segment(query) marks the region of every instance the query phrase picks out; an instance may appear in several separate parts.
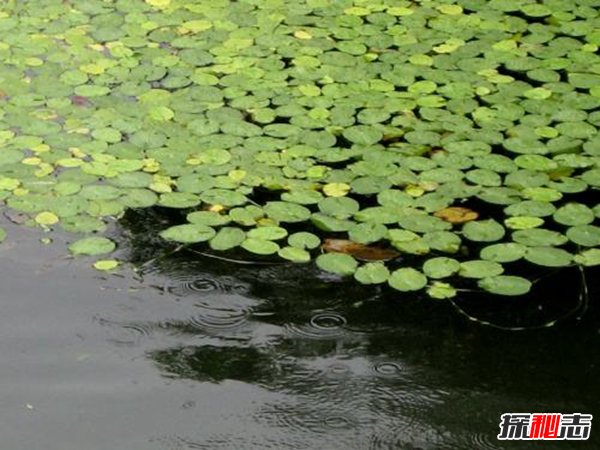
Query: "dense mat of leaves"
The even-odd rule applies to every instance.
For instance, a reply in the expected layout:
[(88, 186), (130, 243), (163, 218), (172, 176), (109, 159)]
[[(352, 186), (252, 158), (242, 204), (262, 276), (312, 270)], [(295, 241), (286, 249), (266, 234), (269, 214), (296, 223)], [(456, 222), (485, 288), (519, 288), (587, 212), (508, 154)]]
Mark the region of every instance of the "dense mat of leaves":
[[(445, 298), (455, 296), (455, 280), (468, 280), (495, 294), (519, 295), (528, 291), (532, 283), (514, 271), (524, 263), (552, 267), (600, 264), (600, 209), (597, 192), (600, 185), (600, 0), (414, 0), (213, 0), (42, 0), (27, 2), (10, 0), (0, 5), (0, 197), (10, 210), (27, 213), (36, 224), (82, 233), (103, 233), (107, 217), (118, 217), (128, 208), (165, 207), (183, 211), (187, 220), (160, 233), (165, 240), (208, 246), (219, 252), (239, 248), (256, 255), (275, 255), (298, 263), (315, 259), (322, 269), (354, 277), (362, 283), (386, 283), (401, 291), (427, 290), (432, 297)], [(115, 246), (104, 238), (88, 238), (70, 248), (80, 254), (110, 253)], [(108, 259), (96, 266), (111, 269), (117, 264)]]

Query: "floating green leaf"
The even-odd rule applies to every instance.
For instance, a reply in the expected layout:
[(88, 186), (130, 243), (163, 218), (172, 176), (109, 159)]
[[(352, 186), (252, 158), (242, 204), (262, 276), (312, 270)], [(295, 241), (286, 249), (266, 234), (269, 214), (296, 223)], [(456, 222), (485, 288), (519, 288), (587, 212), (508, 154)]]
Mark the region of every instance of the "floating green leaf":
[(296, 248), (305, 249), (313, 249), (317, 248), (320, 244), (320, 238), (314, 234), (307, 232), (299, 232), (292, 234), (288, 237), (288, 241), (289, 245)]
[(503, 266), (496, 262), (483, 260), (473, 260), (460, 263), (459, 275), (460, 275), (466, 278), (480, 278), (493, 277), (501, 274), (504, 271)]
[(252, 238), (248, 238), (242, 242), (241, 247), (250, 252), (255, 254), (262, 255), (269, 255), (274, 254), (278, 252), (280, 248), (278, 244), (274, 242), (268, 240)]
[(363, 284), (379, 284), (383, 283), (387, 281), (390, 275), (388, 268), (381, 262), (373, 262), (371, 263), (367, 263), (361, 266), (356, 270), (354, 274), (354, 278), (358, 281)]
[(231, 249), (240, 245), (245, 241), (246, 237), (246, 233), (242, 229), (234, 227), (224, 227), (219, 229), (215, 236), (211, 238), (209, 242), (209, 246), (214, 250), (218, 250), (222, 251)]
[(506, 227), (512, 229), (516, 230), (520, 230), (534, 228), (538, 227), (544, 224), (544, 220), (538, 217), (528, 216), (516, 216), (505, 219), (504, 223)]
[(509, 296), (517, 296), (527, 294), (530, 290), (532, 285), (530, 281), (522, 277), (505, 275), (500, 275), (482, 279), (478, 281), (479, 287), (493, 294)]
[(526, 260), (537, 265), (549, 267), (561, 267), (570, 265), (572, 263), (573, 255), (563, 249), (552, 247), (539, 246), (541, 247), (531, 247), (527, 248), (524, 257)]
[(162, 231), (160, 235), (163, 239), (183, 243), (197, 243), (207, 241), (217, 234), (214, 229), (208, 226), (200, 224), (185, 224), (181, 225), (173, 226)]
[(505, 229), (499, 223), (492, 219), (476, 221), (465, 223), (462, 230), (464, 236), (471, 241), (480, 242), (492, 242), (501, 239), (505, 233)]
[(435, 281), (427, 290), (428, 295), (432, 298), (437, 299), (446, 299), (455, 297), (457, 293), (455, 288), (451, 285), (447, 283), (443, 282)]
[(525, 254), (527, 246), (516, 243), (501, 243), (488, 246), (482, 249), (480, 253), (480, 259), (502, 263), (506, 263), (516, 261), (522, 258)]
[(587, 225), (594, 221), (594, 212), (588, 207), (579, 203), (568, 203), (557, 209), (553, 216), (555, 221), (561, 224), (571, 226)]
[(520, 230), (514, 232), (512, 235), (512, 239), (517, 243), (529, 246), (559, 246), (564, 244), (568, 241), (567, 237), (555, 231), (537, 228), (532, 229)]
[(116, 260), (97, 260), (93, 265), (93, 267), (100, 271), (109, 271), (113, 270), (119, 266), (120, 262)]
[(59, 219), (57, 215), (53, 213), (48, 211), (44, 211), (37, 214), (35, 218), (35, 222), (43, 226), (49, 226), (58, 223)]
[(356, 260), (350, 255), (339, 253), (328, 253), (317, 256), (316, 265), (323, 270), (340, 275), (351, 275), (356, 271), (358, 264)]
[(303, 206), (292, 203), (275, 201), (273, 202), (269, 202), (265, 205), (264, 210), (268, 216), (279, 222), (289, 222), (287, 223), (301, 222), (307, 220), (311, 215), (310, 210)]
[(459, 271), (461, 267), (459, 262), (455, 259), (444, 257), (435, 257), (437, 258), (432, 258), (426, 261), (423, 266), (423, 272), (430, 278), (438, 279), (450, 277)]
[(587, 249), (576, 255), (573, 257), (574, 262), (580, 265), (587, 266), (595, 266), (600, 265), (600, 249)]
[(115, 242), (103, 237), (90, 237), (81, 239), (69, 245), (69, 250), (75, 255), (97, 255), (111, 253), (116, 247)]
[(583, 225), (579, 226), (575, 226), (570, 228), (566, 231), (567, 238), (576, 244), (583, 246), (590, 247), (595, 247), (600, 246), (600, 227), (592, 225)]
[(424, 274), (413, 268), (401, 268), (392, 272), (388, 280), (389, 285), (395, 289), (404, 292), (422, 290), (427, 284), (427, 278)]
[(263, 226), (250, 230), (247, 234), (248, 238), (263, 240), (268, 240), (270, 241), (282, 239), (288, 235), (287, 230), (283, 228), (276, 226)]

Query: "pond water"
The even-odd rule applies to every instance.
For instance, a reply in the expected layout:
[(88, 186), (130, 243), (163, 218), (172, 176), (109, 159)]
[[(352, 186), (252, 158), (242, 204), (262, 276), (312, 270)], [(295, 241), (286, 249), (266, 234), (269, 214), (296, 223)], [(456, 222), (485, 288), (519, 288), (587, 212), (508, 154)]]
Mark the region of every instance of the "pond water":
[[(597, 412), (600, 398), (598, 287), (590, 284), (590, 308), (581, 320), (571, 318), (551, 328), (522, 332), (501, 331), (468, 321), (450, 303), (407, 297), (320, 275), (317, 271), (288, 264), (237, 264), (186, 252), (161, 249), (148, 240), (144, 222), (134, 217), (112, 236), (122, 242), (120, 256), (129, 258), (139, 268), (112, 275), (100, 274), (89, 267), (90, 260), (65, 258), (66, 237), (58, 234), (52, 245), (39, 245), (40, 232), (3, 223), (10, 235), (1, 248), (0, 372), (0, 432), (3, 448), (42, 450), (265, 449), (481, 449), (530, 448), (528, 443), (507, 443), (496, 440), (500, 415), (506, 412)], [(593, 429), (588, 442), (544, 444), (544, 448), (598, 449), (598, 431)], [(550, 307), (553, 299), (544, 299), (538, 307)]]

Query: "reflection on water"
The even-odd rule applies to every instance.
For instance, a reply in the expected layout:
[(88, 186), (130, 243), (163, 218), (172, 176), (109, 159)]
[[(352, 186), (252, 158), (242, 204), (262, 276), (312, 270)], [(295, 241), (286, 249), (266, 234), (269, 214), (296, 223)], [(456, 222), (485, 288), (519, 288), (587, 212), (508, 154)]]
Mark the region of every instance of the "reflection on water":
[[(227, 433), (206, 431), (175, 439), (162, 436), (167, 448), (246, 449), (478, 449), (522, 448), (518, 443), (501, 443), (495, 439), (501, 412), (526, 411), (592, 412), (600, 399), (598, 384), (599, 345), (598, 311), (594, 301), (582, 320), (570, 319), (553, 328), (519, 333), (496, 330), (466, 321), (451, 305), (361, 285), (319, 273), (314, 267), (290, 264), (237, 264), (183, 249), (175, 252), (144, 240), (153, 235), (144, 231), (149, 221), (130, 216), (124, 223), (132, 232), (131, 258), (141, 269), (142, 275), (162, 280), (156, 288), (177, 299), (165, 317), (155, 317), (149, 321), (121, 320), (121, 329), (126, 335), (136, 329), (141, 337), (147, 332), (180, 337), (178, 345), (147, 349), (147, 353), (165, 377), (204, 383), (226, 384), (237, 381), (272, 394), (274, 399), (225, 420), (233, 426)], [(581, 292), (572, 292), (580, 274), (575, 271), (541, 287), (536, 298), (522, 302), (503, 299), (509, 306), (481, 296), (465, 297), (461, 307), (479, 315), (494, 315), (506, 324), (543, 323), (574, 308)], [(577, 448), (598, 448), (590, 440)], [(565, 289), (565, 277), (571, 277), (571, 290)], [(591, 300), (595, 300), (599, 291), (592, 285)]]
[[(590, 273), (590, 309), (580, 320), (573, 316), (554, 327), (523, 332), (504, 332), (469, 321), (448, 302), (410, 296), (322, 274), (312, 266), (288, 264), (237, 264), (183, 249), (176, 251), (152, 239), (153, 217), (128, 215), (111, 237), (121, 240), (119, 258), (130, 259), (139, 273), (98, 274), (89, 269), (90, 260), (61, 258), (62, 244), (40, 248), (33, 230), (15, 229), (0, 248), (2, 267), (0, 274), (0, 380), (0, 433), (3, 448), (57, 450), (178, 450), (197, 449), (220, 450), (407, 450), (531, 449), (528, 443), (497, 442), (496, 436), (502, 412), (596, 412), (600, 399), (600, 326), (598, 273)], [(537, 324), (566, 313), (578, 304), (578, 271), (566, 271), (553, 275), (531, 300), (470, 296), (459, 299), (460, 306), (474, 316), (508, 325)], [(595, 424), (589, 442), (543, 444), (544, 449), (600, 449)], [(11, 238), (20, 231), (22, 241)]]

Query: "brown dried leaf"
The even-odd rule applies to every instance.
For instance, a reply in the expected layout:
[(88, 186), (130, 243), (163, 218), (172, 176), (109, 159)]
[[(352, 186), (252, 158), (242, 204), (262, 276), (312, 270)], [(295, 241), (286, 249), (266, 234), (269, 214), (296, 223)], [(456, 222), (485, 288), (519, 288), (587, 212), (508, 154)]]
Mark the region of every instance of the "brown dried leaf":
[(478, 213), (468, 208), (460, 207), (449, 207), (436, 211), (433, 215), (452, 224), (459, 224), (475, 220), (479, 217)]
[(393, 259), (399, 256), (400, 253), (392, 249), (387, 249), (379, 247), (356, 243), (352, 241), (343, 239), (325, 239), (321, 247), (324, 252), (333, 252), (349, 254), (359, 260), (366, 261), (385, 261)]

